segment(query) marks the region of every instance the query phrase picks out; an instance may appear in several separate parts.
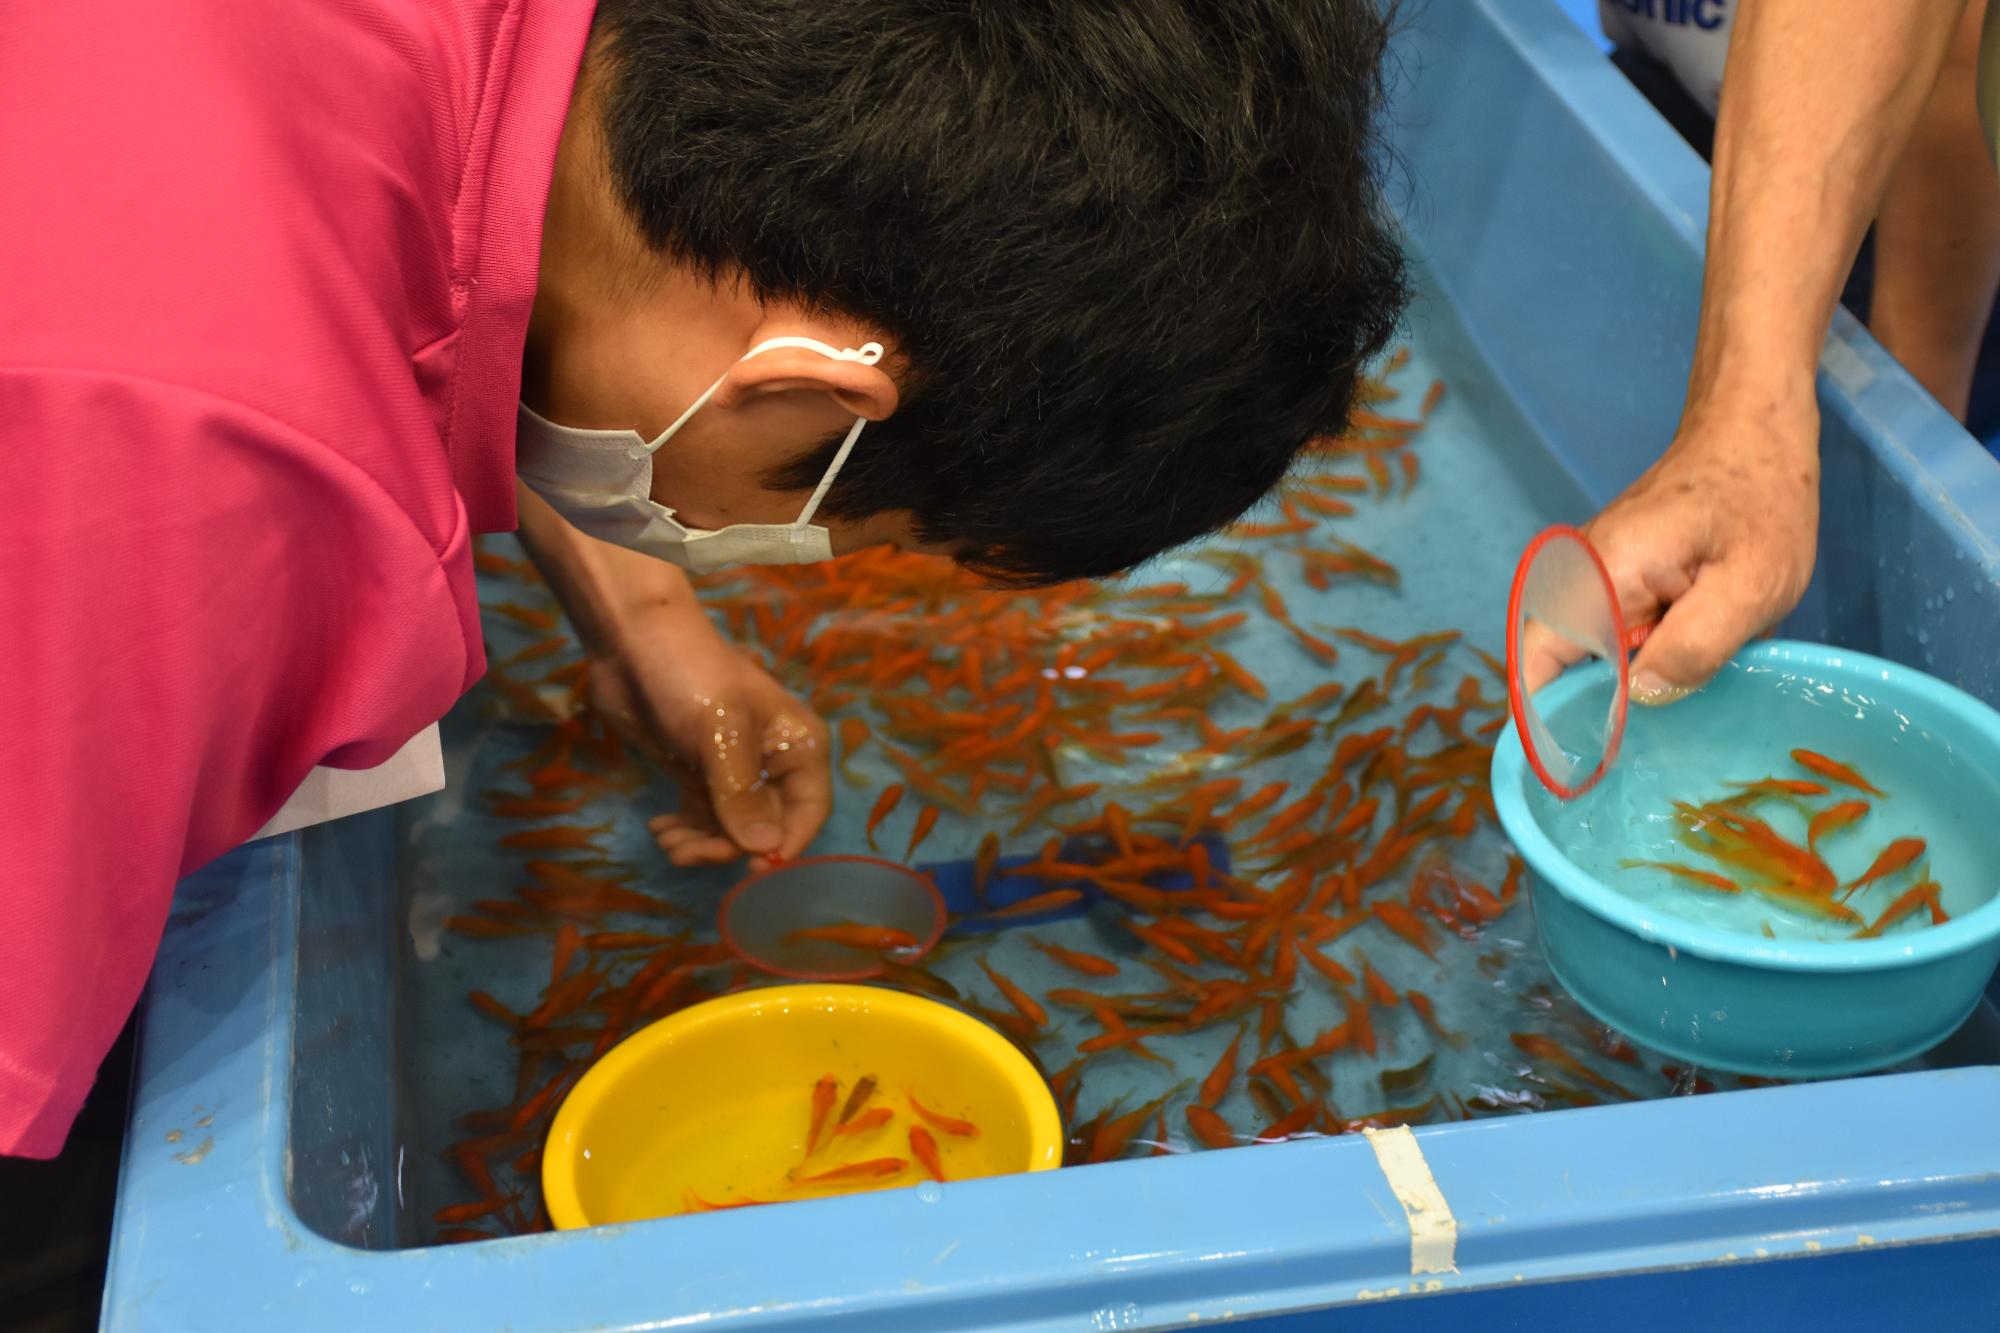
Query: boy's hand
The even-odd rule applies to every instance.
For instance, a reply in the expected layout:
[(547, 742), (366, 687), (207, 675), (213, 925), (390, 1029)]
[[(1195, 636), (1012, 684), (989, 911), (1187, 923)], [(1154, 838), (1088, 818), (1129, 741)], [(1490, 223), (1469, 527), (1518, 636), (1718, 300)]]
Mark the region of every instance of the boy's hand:
[[(1668, 703), (1703, 685), (1746, 641), (1767, 630), (1792, 609), (1808, 585), (1815, 557), (1818, 510), (1817, 408), (1808, 397), (1802, 407), (1760, 413), (1690, 412), (1668, 453), (1584, 529), (1610, 572), (1628, 628), (1658, 623), (1632, 661), (1633, 699), (1641, 703)], [(1537, 689), (1582, 655), (1579, 650), (1532, 624), (1522, 643), (1530, 690)]]
[(613, 630), (607, 650), (592, 654), (589, 679), (594, 704), (632, 744), (668, 767), (682, 782), (681, 810), (651, 819), (650, 826), (662, 848), (675, 865), (721, 864), (749, 854), (753, 870), (801, 854), (817, 833), (832, 807), (829, 753), (825, 723), (742, 650), (726, 641), (698, 610), (658, 607), (629, 613)]

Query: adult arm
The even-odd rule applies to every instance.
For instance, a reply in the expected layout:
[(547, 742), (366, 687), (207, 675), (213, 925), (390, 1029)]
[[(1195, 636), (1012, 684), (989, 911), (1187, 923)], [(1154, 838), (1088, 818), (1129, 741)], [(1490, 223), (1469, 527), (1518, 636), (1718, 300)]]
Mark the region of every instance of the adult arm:
[[(1632, 664), (1635, 698), (1662, 703), (1704, 683), (1742, 644), (1789, 613), (1807, 586), (1815, 557), (1819, 474), (1815, 369), (1841, 284), (1945, 59), (1964, 0), (1896, 0), (1874, 5), (1829, 5), (1820, 0), (1743, 0), (1735, 18), (1717, 127), (1701, 314), (1687, 398), (1676, 436), (1661, 459), (1587, 527), (1612, 573), (1629, 624), (1659, 623)], [(1531, 683), (1547, 680), (1576, 653), (1545, 635), (1532, 646)]]

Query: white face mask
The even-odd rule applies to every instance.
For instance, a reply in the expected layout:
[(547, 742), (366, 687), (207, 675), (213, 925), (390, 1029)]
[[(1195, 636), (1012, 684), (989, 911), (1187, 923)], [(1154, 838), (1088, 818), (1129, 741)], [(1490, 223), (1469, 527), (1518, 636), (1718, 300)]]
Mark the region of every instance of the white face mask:
[[(739, 564), (805, 564), (832, 559), (829, 530), (810, 522), (867, 422), (858, 416), (797, 520), (789, 524), (733, 524), (717, 530), (690, 529), (651, 497), (652, 458), (722, 386), (726, 372), (652, 442), (644, 442), (635, 430), (585, 430), (553, 423), (521, 405), (517, 430), (517, 474), (573, 526), (590, 536), (649, 554), (701, 574)], [(843, 349), (806, 337), (777, 337), (754, 346), (740, 361), (776, 348), (799, 347), (836, 359), (875, 365), (884, 354), (881, 345), (872, 341), (857, 349)]]

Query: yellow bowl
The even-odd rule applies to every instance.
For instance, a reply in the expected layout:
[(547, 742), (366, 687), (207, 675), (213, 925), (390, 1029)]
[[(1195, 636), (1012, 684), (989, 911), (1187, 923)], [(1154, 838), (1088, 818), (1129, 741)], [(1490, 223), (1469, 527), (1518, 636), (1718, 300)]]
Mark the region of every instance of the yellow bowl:
[[(1061, 1163), (1063, 1140), (1059, 1111), (1049, 1088), (1025, 1056), (996, 1031), (961, 1011), (928, 999), (873, 986), (802, 984), (743, 991), (698, 1004), (640, 1030), (613, 1049), (579, 1081), (553, 1120), (541, 1175), (550, 1219), (559, 1230), (632, 1221), (754, 1200), (768, 1202), (917, 1184), (929, 1177), (911, 1158), (912, 1094), (931, 1112), (973, 1123), (979, 1132), (970, 1137), (930, 1128), (947, 1180), (1050, 1169)], [(891, 1108), (890, 1123), (858, 1134), (823, 1139), (808, 1161), (806, 1154), (814, 1085), (828, 1073), (840, 1080), (835, 1116), (859, 1079), (874, 1075), (878, 1088), (867, 1106)], [(803, 1185), (795, 1178), (892, 1156), (911, 1165), (884, 1177)]]

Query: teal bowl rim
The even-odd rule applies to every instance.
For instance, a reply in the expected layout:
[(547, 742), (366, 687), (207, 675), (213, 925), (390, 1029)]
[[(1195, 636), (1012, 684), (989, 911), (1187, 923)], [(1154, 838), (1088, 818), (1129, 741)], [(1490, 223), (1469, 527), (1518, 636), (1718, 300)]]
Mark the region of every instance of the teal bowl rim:
[[(1843, 941), (1765, 940), (1655, 912), (1598, 883), (1552, 843), (1528, 809), (1524, 792), (1532, 779), (1516, 728), (1511, 720), (1497, 743), (1491, 773), (1491, 788), (1498, 820), (1532, 875), (1586, 911), (1641, 938), (1708, 959), (1773, 970), (1839, 972), (1917, 966), (1967, 952), (2000, 936), (2000, 890), (1974, 909), (1942, 925), (1887, 938)], [(1870, 685), (1872, 693), (1920, 697), (1987, 739), (2000, 752), (2000, 713), (1955, 687), (1912, 668), (1869, 655), (1820, 644), (1779, 640), (1762, 642), (1736, 654), (1733, 666), (1782, 666)], [(1544, 710), (1558, 707), (1609, 668), (1601, 665), (1572, 671), (1537, 693)]]

